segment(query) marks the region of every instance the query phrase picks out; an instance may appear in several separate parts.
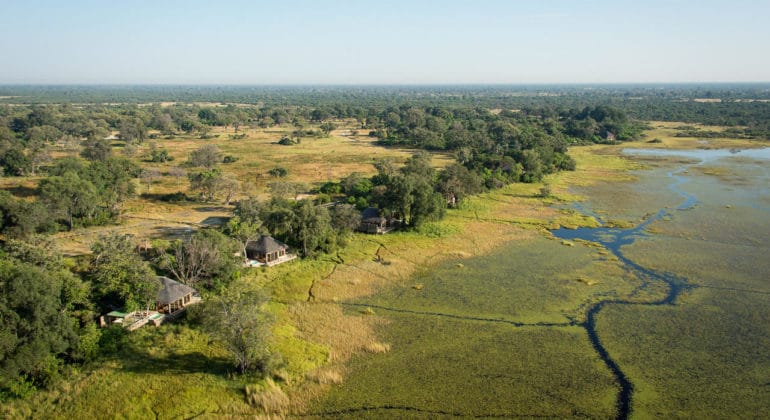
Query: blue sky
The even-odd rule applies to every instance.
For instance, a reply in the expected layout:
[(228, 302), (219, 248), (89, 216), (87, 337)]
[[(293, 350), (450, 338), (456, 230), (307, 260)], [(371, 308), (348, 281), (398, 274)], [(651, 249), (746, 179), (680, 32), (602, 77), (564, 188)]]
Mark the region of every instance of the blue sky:
[(391, 84), (520, 83), (737, 82), (770, 81), (770, 0), (567, 1), (563, 0), (374, 1), (332, 0), (241, 1), (155, 0), (0, 0), (0, 84), (40, 83), (259, 84)]

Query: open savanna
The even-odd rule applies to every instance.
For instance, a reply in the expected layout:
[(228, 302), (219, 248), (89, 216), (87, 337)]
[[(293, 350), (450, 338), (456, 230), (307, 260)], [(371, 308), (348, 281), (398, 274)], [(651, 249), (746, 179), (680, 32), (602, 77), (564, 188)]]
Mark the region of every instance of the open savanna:
[[(191, 152), (207, 144), (214, 144), (221, 150), (223, 155), (236, 157), (236, 162), (219, 165), (222, 172), (238, 180), (242, 186), (235, 199), (251, 196), (267, 199), (269, 195), (268, 183), (276, 181), (302, 182), (308, 185), (308, 192), (326, 181), (336, 181), (354, 172), (358, 172), (368, 176), (377, 172), (372, 164), (376, 159), (387, 158), (399, 164), (413, 154), (415, 150), (383, 147), (377, 144), (376, 139), (365, 135), (353, 135), (355, 121), (340, 120), (335, 122), (341, 127), (326, 137), (304, 137), (300, 144), (288, 146), (277, 144), (283, 136), (290, 136), (296, 128), (290, 125), (261, 128), (243, 127), (237, 134), (232, 127), (213, 127), (205, 139), (190, 135), (178, 135), (168, 139), (150, 131), (152, 137), (140, 145), (131, 157), (144, 170), (155, 170), (159, 175), (148, 183), (143, 180), (136, 180), (138, 195), (122, 204), (122, 212), (118, 226), (97, 226), (56, 235), (57, 242), (64, 254), (75, 255), (89, 252), (90, 244), (101, 235), (116, 232), (134, 235), (137, 239), (177, 238), (214, 219), (231, 215), (231, 207), (223, 205), (223, 201), (211, 202), (185, 202), (171, 203), (160, 200), (163, 195), (184, 192), (193, 198), (186, 176), (175, 177), (171, 168), (180, 167), (189, 173), (196, 170), (185, 165)], [(18, 196), (32, 196), (40, 177), (21, 178), (0, 178), (0, 188), (8, 190)], [(152, 163), (149, 158), (152, 147), (167, 151), (175, 159), (164, 163)], [(441, 168), (453, 159), (447, 154), (434, 154), (433, 163)], [(288, 169), (288, 175), (283, 178), (272, 178), (267, 171), (277, 167)], [(113, 142), (113, 155), (123, 155), (123, 143)], [(54, 153), (55, 157), (78, 155), (75, 150), (61, 150)]]
[[(656, 148), (693, 149), (711, 149), (745, 147), (760, 147), (768, 142), (761, 140), (739, 139), (730, 137), (727, 133), (724, 137), (702, 138), (696, 136), (690, 137), (680, 137), (676, 134), (681, 133), (688, 127), (701, 131), (722, 133), (730, 127), (723, 126), (717, 126), (692, 123), (657, 121), (650, 121), (648, 129), (644, 131), (643, 139), (639, 141), (626, 143), (624, 145), (628, 147), (635, 147), (642, 146)], [(661, 141), (660, 143), (648, 143), (657, 139)]]
[[(337, 121), (341, 128), (332, 132), (326, 137), (303, 137), (298, 145), (282, 145), (277, 142), (284, 136), (291, 136), (296, 127), (288, 125), (263, 129), (259, 128), (244, 127), (236, 134), (232, 128), (215, 127), (205, 139), (187, 136), (153, 140), (158, 148), (164, 148), (174, 157), (174, 161), (161, 164), (144, 163), (147, 167), (152, 167), (167, 175), (151, 186), (151, 191), (155, 193), (170, 193), (178, 190), (175, 179), (167, 174), (168, 168), (182, 164), (186, 161), (190, 153), (206, 144), (216, 144), (224, 154), (236, 157), (236, 162), (220, 166), (222, 171), (235, 177), (242, 183), (243, 195), (266, 195), (268, 183), (277, 180), (267, 175), (270, 169), (281, 167), (288, 169), (288, 175), (280, 180), (313, 184), (338, 180), (354, 172), (359, 172), (365, 175), (372, 175), (376, 172), (372, 164), (376, 159), (385, 158), (392, 159), (396, 162), (402, 162), (416, 151), (406, 149), (381, 147), (377, 143), (377, 139), (363, 134), (352, 135), (354, 121)], [(435, 161), (436, 166), (442, 166), (451, 160), (451, 156), (436, 154)], [(235, 139), (236, 135), (245, 137)]]

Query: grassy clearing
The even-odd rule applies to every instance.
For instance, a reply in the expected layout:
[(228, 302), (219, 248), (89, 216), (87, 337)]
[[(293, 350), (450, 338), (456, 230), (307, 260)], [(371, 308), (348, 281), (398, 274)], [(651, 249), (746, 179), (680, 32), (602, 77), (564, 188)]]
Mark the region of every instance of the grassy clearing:
[[(361, 303), (420, 312), (428, 312), (529, 323), (544, 322), (560, 323), (583, 319), (582, 309), (589, 302), (608, 297), (627, 295), (640, 286), (639, 281), (627, 275), (617, 262), (608, 259), (598, 253), (596, 249), (583, 245), (568, 247), (556, 241), (541, 237), (532, 237), (524, 241), (513, 241), (486, 255), (470, 258), (454, 258), (429, 269), (419, 270), (412, 277), (399, 281), (372, 297), (364, 298)], [(579, 278), (590, 278), (595, 283), (591, 288), (580, 282)], [(420, 284), (421, 288), (415, 288), (413, 284)]]
[[(767, 144), (767, 141), (757, 140), (738, 139), (727, 137), (721, 137), (705, 139), (694, 137), (676, 137), (676, 134), (682, 132), (682, 127), (691, 127), (704, 131), (721, 132), (725, 131), (728, 127), (720, 126), (711, 126), (699, 124), (676, 122), (666, 122), (654, 121), (649, 123), (651, 129), (644, 132), (645, 136), (641, 141), (630, 143), (626, 143), (625, 146), (632, 147), (670, 148), (677, 149), (693, 149), (695, 148), (706, 149), (729, 148), (734, 147), (760, 147)], [(650, 141), (656, 139), (661, 142), (650, 143)]]

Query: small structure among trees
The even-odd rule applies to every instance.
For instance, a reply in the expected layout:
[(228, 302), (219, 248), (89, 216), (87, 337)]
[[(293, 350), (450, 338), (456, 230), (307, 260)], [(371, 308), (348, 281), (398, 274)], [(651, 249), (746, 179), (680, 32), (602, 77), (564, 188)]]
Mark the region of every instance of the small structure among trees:
[(401, 222), (394, 218), (387, 218), (382, 216), (379, 209), (372, 207), (364, 209), (361, 215), (361, 221), (357, 229), (358, 231), (373, 234), (383, 234), (400, 227)]
[(157, 279), (160, 284), (160, 289), (155, 300), (155, 310), (127, 312), (117, 311), (112, 311), (100, 318), (100, 325), (103, 327), (113, 324), (121, 324), (130, 331), (132, 331), (150, 323), (157, 326), (167, 321), (173, 320), (179, 317), (186, 310), (187, 306), (198, 303), (202, 300), (195, 289), (164, 276), (158, 276)]
[(161, 288), (156, 299), (156, 310), (167, 315), (175, 315), (184, 310), (187, 305), (197, 303), (201, 300), (197, 295), (197, 291), (191, 287), (185, 285), (162, 275), (159, 279), (161, 284)]
[(263, 265), (271, 266), (286, 262), (297, 257), (289, 252), (289, 246), (267, 235), (262, 235), (259, 239), (247, 242), (245, 248), (246, 254), (246, 258), (251, 261), (255, 261)]

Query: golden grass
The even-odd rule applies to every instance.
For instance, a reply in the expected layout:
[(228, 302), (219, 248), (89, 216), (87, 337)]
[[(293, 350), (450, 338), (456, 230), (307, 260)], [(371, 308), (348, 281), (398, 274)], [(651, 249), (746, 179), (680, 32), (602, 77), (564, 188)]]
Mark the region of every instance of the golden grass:
[(245, 388), (247, 402), (251, 405), (258, 408), (264, 413), (270, 415), (277, 415), (281, 416), (285, 415), (290, 405), (290, 401), (288, 397), (281, 388), (270, 379), (267, 379), (264, 384), (250, 385)]
[[(370, 176), (377, 172), (372, 164), (376, 159), (387, 158), (399, 163), (404, 161), (417, 151), (403, 148), (381, 147), (363, 130), (359, 130), (360, 135), (350, 136), (333, 135), (323, 138), (303, 138), (300, 145), (286, 146), (276, 144), (282, 136), (291, 134), (295, 127), (288, 124), (265, 129), (245, 127), (238, 131), (246, 138), (234, 140), (229, 137), (235, 133), (232, 127), (212, 127), (209, 139), (200, 139), (195, 136), (183, 135), (169, 139), (161, 138), (145, 141), (132, 159), (144, 169), (157, 169), (162, 176), (148, 187), (136, 181), (137, 192), (157, 195), (181, 192), (189, 193), (186, 176), (178, 180), (169, 173), (173, 167), (184, 166), (191, 152), (206, 144), (216, 144), (224, 155), (232, 155), (239, 159), (233, 163), (220, 165), (220, 170), (242, 182), (242, 190), (234, 199), (250, 196), (268, 199), (268, 183), (277, 180), (267, 175), (270, 169), (280, 166), (289, 169), (285, 181), (306, 183), (312, 186), (328, 181), (336, 181), (354, 172)], [(69, 255), (88, 253), (90, 244), (100, 235), (115, 231), (134, 235), (140, 239), (173, 238), (191, 224), (198, 224), (208, 217), (228, 216), (232, 211), (218, 203), (163, 203), (138, 197), (125, 202), (119, 226), (100, 227), (63, 233), (55, 237), (62, 251)], [(39, 178), (0, 178), (0, 189), (7, 189), (23, 196), (35, 189)], [(175, 160), (165, 163), (152, 163), (147, 161), (151, 145), (168, 151)], [(432, 164), (437, 167), (445, 166), (454, 160), (448, 153), (435, 153)], [(336, 133), (356, 128), (354, 120), (336, 121), (342, 126)], [(119, 156), (122, 148), (117, 147), (112, 151)], [(189, 173), (197, 169), (186, 168)], [(62, 156), (76, 153), (61, 153)]]
[(386, 353), (390, 351), (391, 345), (386, 343), (376, 342), (371, 342), (364, 346), (363, 349), (365, 352), (375, 354)]
[[(718, 132), (723, 132), (729, 127), (721, 126), (716, 126), (678, 122), (667, 122), (653, 121), (648, 123), (652, 128), (643, 132), (645, 137), (639, 141), (624, 143), (624, 147), (666, 148), (675, 149), (710, 149), (731, 148), (736, 147), (740, 148), (763, 147), (767, 143), (759, 140), (739, 139), (727, 137), (701, 139), (694, 137), (675, 137), (676, 133), (681, 131), (677, 128), (684, 126), (692, 127), (700, 130)], [(658, 138), (662, 142), (652, 144), (647, 142)]]
[(307, 380), (320, 384), (340, 384), (343, 380), (343, 376), (339, 369), (331, 368), (323, 368), (310, 372), (305, 376)]

